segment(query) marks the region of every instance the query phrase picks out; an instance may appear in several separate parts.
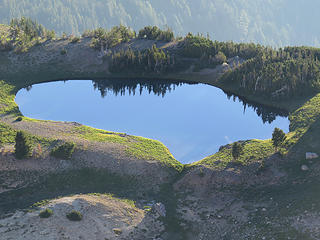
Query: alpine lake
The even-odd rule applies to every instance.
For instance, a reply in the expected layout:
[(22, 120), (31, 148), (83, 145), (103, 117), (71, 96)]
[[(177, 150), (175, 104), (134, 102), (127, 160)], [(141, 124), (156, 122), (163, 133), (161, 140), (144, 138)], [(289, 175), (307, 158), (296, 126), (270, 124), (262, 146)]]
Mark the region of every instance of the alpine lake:
[(288, 114), (281, 110), (250, 103), (243, 99), (206, 84), (198, 84), (159, 80), (129, 80), (110, 79), (108, 80), (80, 80), (60, 81), (37, 84), (19, 91), (16, 97), (16, 101), (23, 115), (35, 119), (76, 122), (96, 128), (159, 140), (167, 146), (175, 158), (183, 163), (189, 163), (197, 161), (218, 151), (219, 147), (239, 140), (256, 139), (266, 139), (271, 138), (273, 130), (276, 126), (288, 132), (289, 125)]

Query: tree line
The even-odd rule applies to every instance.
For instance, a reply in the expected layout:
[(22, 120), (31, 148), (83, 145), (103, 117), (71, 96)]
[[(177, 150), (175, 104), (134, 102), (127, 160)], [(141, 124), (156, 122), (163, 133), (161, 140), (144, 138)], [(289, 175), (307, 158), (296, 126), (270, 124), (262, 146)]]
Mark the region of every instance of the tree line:
[(151, 49), (147, 49), (142, 51), (133, 51), (130, 47), (126, 50), (122, 50), (113, 54), (112, 57), (112, 61), (109, 70), (114, 73), (128, 72), (145, 73), (143, 72), (150, 73), (165, 73), (169, 71), (174, 69), (175, 65), (175, 57), (171, 55), (163, 50), (156, 47), (154, 44)]
[(214, 0), (202, 0), (200, 5), (199, 1), (185, 0), (163, 0), (159, 1), (123, 0), (110, 0), (106, 1), (94, 0), (1, 0), (0, 9), (0, 22), (9, 24), (12, 17), (28, 16), (42, 23), (47, 29), (53, 29), (59, 34), (63, 33), (79, 35), (86, 29), (93, 29), (99, 27), (110, 28), (121, 23), (137, 30), (143, 27), (147, 24), (161, 26), (167, 25), (172, 27), (175, 33), (184, 34), (188, 32), (205, 32), (210, 31), (210, 34), (214, 34), (214, 38), (221, 41), (230, 40), (245, 42), (252, 41), (274, 46), (295, 45), (309, 45), (314, 44), (319, 45), (320, 39), (319, 29), (317, 23), (317, 9), (319, 9), (319, 1), (315, 0), (302, 1), (280, 0), (259, 1), (253, 0), (232, 0), (228, 1)]
[(319, 59), (320, 55), (320, 49), (307, 47), (285, 47), (287, 48), (276, 50), (263, 48), (253, 57), (249, 59), (242, 65), (234, 69), (228, 71), (221, 79), (224, 82), (240, 88), (243, 93), (251, 93), (276, 99), (287, 98), (298, 95), (302, 96), (308, 94), (318, 92), (320, 91), (320, 63)]
[(119, 44), (124, 42), (128, 42), (132, 39), (136, 38), (136, 32), (129, 28), (123, 25), (119, 25), (121, 26), (116, 26), (112, 28), (109, 30), (101, 28), (101, 27), (97, 29), (93, 30), (86, 30), (82, 35), (82, 37), (88, 37), (92, 38), (91, 42), (91, 46), (95, 48), (99, 49), (102, 47), (103, 49), (107, 48), (111, 48)]
[(47, 30), (44, 26), (29, 18), (22, 17), (18, 19), (12, 19), (9, 26), (3, 25), (0, 29), (0, 50), (11, 50), (13, 49), (18, 52), (25, 52), (31, 47), (39, 43), (48, 39), (52, 39), (56, 36), (54, 31)]
[(258, 44), (249, 43), (247, 44), (243, 43), (223, 42), (213, 41), (208, 37), (201, 35), (194, 35), (190, 33), (180, 43), (180, 52), (182, 56), (197, 59), (199, 69), (210, 66), (214, 66), (223, 62), (227, 62), (227, 59), (238, 56), (246, 61), (242, 64), (231, 68), (221, 77), (221, 81), (227, 84), (231, 84), (245, 93), (255, 94), (261, 96), (271, 97), (276, 99), (308, 94), (320, 91), (320, 49), (309, 47), (289, 47), (277, 49), (262, 46)]

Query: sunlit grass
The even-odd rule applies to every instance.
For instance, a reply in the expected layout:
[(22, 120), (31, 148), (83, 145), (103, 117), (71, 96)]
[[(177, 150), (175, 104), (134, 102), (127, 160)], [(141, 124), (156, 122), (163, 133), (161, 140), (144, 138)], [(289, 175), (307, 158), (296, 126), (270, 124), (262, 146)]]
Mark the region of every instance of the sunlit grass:
[(242, 142), (244, 147), (241, 155), (238, 159), (234, 160), (232, 156), (232, 146), (231, 144), (224, 147), (217, 153), (213, 155), (207, 157), (191, 165), (202, 165), (206, 167), (218, 169), (221, 168), (225, 168), (229, 162), (235, 161), (240, 164), (245, 165), (249, 164), (258, 160), (262, 160), (265, 158), (270, 156), (276, 152), (272, 144), (271, 140), (250, 140)]
[(179, 171), (183, 170), (183, 165), (174, 158), (168, 149), (165, 145), (158, 141), (141, 137), (127, 135), (123, 133), (118, 133), (97, 129), (85, 126), (81, 126), (79, 127), (75, 127), (73, 133), (80, 137), (91, 141), (106, 142), (121, 144), (125, 146), (125, 152), (129, 157), (133, 157), (137, 159), (152, 160), (160, 162), (166, 166), (171, 167)]

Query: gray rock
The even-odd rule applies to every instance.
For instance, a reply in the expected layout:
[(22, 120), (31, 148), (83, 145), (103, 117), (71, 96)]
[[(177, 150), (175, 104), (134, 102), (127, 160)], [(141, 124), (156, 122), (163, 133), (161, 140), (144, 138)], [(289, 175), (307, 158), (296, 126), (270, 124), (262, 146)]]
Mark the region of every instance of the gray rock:
[(302, 171), (308, 171), (309, 169), (310, 168), (306, 165), (302, 165), (301, 168)]
[(154, 209), (160, 216), (165, 217), (166, 215), (166, 209), (164, 204), (160, 203), (155, 203), (153, 207)]
[(317, 153), (307, 152), (306, 153), (306, 158), (307, 160), (314, 159), (319, 157)]

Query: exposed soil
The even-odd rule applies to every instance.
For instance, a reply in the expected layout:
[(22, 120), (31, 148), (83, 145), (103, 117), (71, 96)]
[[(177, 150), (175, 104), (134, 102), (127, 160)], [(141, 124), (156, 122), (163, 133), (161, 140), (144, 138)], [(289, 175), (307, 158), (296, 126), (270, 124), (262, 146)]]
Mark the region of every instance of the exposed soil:
[[(15, 239), (31, 239), (35, 240), (52, 239), (68, 239), (72, 240), (87, 239), (97, 240), (114, 239), (155, 239), (158, 234), (164, 229), (163, 224), (158, 220), (159, 216), (157, 213), (144, 211), (119, 200), (107, 196), (81, 195), (77, 195), (70, 197), (66, 197), (52, 201), (38, 210), (30, 212), (17, 212), (11, 217), (0, 220), (0, 239), (4, 240)], [(78, 211), (83, 215), (83, 219), (78, 222), (68, 220), (65, 215), (74, 210)], [(53, 210), (53, 215), (48, 218), (40, 218), (39, 213), (46, 208)]]

